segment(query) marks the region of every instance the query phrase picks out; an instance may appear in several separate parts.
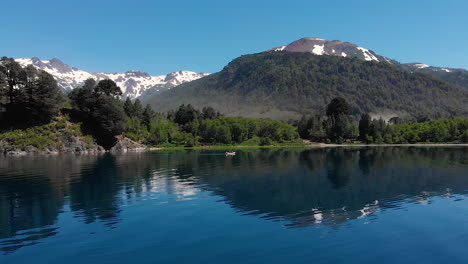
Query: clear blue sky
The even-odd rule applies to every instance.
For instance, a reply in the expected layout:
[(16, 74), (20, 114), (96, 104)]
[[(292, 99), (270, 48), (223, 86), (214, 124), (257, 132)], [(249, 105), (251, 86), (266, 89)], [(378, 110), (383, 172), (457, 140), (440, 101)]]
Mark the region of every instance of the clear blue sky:
[(225, 1), (221, 0), (199, 1), (176, 0), (172, 1), (131, 1), (85, 0), (77, 1), (55, 0), (16, 0), (0, 2), (0, 55), (12, 57), (39, 57), (43, 59), (58, 58), (73, 66), (90, 71), (122, 72), (133, 68), (155, 74), (163, 74), (179, 70), (190, 70), (200, 72), (216, 72), (233, 59), (241, 55), (263, 51), (273, 47), (287, 44), (302, 37), (316, 37), (352, 42), (386, 56), (402, 62), (422, 62), (437, 66), (468, 68), (468, 0), (391, 0), (386, 1), (364, 0), (306, 0), (263, 1), (247, 0)]

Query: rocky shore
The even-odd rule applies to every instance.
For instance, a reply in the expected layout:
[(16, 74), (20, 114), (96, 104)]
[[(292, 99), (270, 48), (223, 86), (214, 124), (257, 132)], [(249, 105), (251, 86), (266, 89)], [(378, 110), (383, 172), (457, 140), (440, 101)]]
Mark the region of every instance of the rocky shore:
[(16, 156), (32, 154), (44, 154), (51, 155), (63, 153), (74, 153), (78, 154), (111, 152), (115, 153), (124, 152), (135, 152), (148, 150), (148, 147), (139, 143), (123, 137), (117, 137), (117, 140), (113, 147), (108, 150), (94, 142), (89, 142), (88, 140), (84, 140), (80, 137), (74, 136), (67, 136), (61, 140), (63, 143), (61, 147), (57, 147), (51, 145), (45, 148), (40, 149), (33, 146), (27, 146), (23, 148), (12, 148), (10, 143), (6, 140), (0, 140), (0, 155), (2, 154), (10, 156)]

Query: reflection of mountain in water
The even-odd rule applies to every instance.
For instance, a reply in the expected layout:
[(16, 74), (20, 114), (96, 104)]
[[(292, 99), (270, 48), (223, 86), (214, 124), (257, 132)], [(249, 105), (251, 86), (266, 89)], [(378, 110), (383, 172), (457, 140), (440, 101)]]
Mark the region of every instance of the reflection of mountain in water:
[(205, 177), (200, 179), (209, 186), (216, 189), (216, 193), (226, 197), (226, 199), (232, 206), (241, 210), (274, 218), (281, 217), (291, 221), (293, 226), (302, 226), (316, 223), (337, 224), (353, 219), (366, 216), (383, 209), (395, 207), (405, 199), (424, 200), (427, 196), (464, 193), (468, 187), (468, 176), (466, 172), (468, 161), (467, 149), (453, 149), (449, 151), (442, 149), (410, 148), (382, 148), (354, 149), (336, 148), (334, 149), (318, 149), (300, 152), (272, 153), (273, 156), (285, 156), (279, 162), (274, 159), (268, 159), (268, 169), (255, 173), (255, 177), (250, 177), (238, 172), (228, 172), (222, 177)]
[(57, 234), (57, 216), (70, 208), (75, 218), (85, 223), (100, 222), (109, 227), (118, 227), (124, 205), (130, 205), (144, 199), (154, 199), (158, 193), (166, 194), (163, 199), (183, 200), (195, 197), (204, 190), (223, 197), (224, 201), (240, 212), (257, 215), (264, 218), (287, 221), (291, 226), (307, 226), (320, 223), (335, 226), (348, 220), (367, 216), (379, 211), (397, 207), (403, 202), (412, 201), (425, 204), (435, 195), (465, 194), (468, 187), (468, 153), (466, 148), (418, 148), (386, 147), (382, 148), (342, 148), (299, 150), (264, 150), (240, 151), (236, 156), (227, 158), (222, 154), (198, 152), (158, 153), (143, 153), (115, 156), (109, 155), (95, 156), (91, 155), (77, 156), (0, 158), (0, 250), (10, 252), (22, 247), (38, 243), (41, 239)]

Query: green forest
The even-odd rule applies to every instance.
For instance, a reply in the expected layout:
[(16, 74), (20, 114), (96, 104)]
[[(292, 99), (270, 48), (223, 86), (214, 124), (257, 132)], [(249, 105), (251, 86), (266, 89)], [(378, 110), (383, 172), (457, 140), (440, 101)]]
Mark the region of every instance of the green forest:
[(361, 113), (389, 114), (403, 116), (437, 119), (468, 116), (467, 102), (468, 98), (468, 90), (422, 73), (413, 73), (388, 63), (367, 62), (356, 58), (346, 58), (335, 56), (319, 56), (308, 53), (272, 52), (241, 56), (228, 64), (222, 71), (192, 82), (181, 85), (154, 97), (148, 101), (157, 111), (165, 111), (183, 103), (190, 103), (196, 107), (211, 106), (228, 115), (236, 115), (258, 117), (268, 117), (274, 119), (286, 120), (290, 118), (300, 118), (303, 114), (308, 115), (323, 114), (328, 103), (335, 97), (345, 98), (350, 106), (351, 115), (358, 119)]
[(117, 140), (118, 135), (149, 146), (173, 147), (177, 146), (232, 145), (259, 146), (301, 144), (304, 138), (313, 142), (336, 143), (373, 143), (377, 144), (416, 143), (468, 143), (468, 118), (452, 118), (444, 120), (431, 120), (426, 117), (411, 118), (393, 117), (388, 120), (374, 119), (366, 112), (361, 112), (359, 118), (355, 117), (355, 108), (344, 98), (337, 96), (324, 105), (313, 105), (318, 109), (323, 109), (322, 113), (311, 115), (304, 115), (299, 119), (286, 122), (265, 119), (225, 116), (209, 105), (199, 109), (189, 104), (184, 104), (166, 112), (155, 112), (150, 105), (144, 106), (139, 100), (121, 99), (122, 91), (112, 80), (86, 80), (82, 87), (75, 89), (65, 96), (51, 75), (30, 66), (23, 68), (12, 59), (4, 57), (0, 60), (0, 143), (6, 143), (12, 148), (25, 149), (32, 146), (40, 149), (52, 145), (58, 148), (64, 143), (64, 135), (78, 137), (89, 145), (98, 144), (108, 150)]
[(326, 117), (316, 115), (308, 117), (304, 116), (298, 121), (293, 122), (297, 128), (301, 138), (308, 139), (316, 142), (337, 143), (394, 144), (435, 143), (468, 143), (468, 118), (454, 118), (446, 120), (407, 120), (397, 117), (392, 117), (387, 121), (381, 118), (377, 119), (372, 118), (370, 114), (366, 113), (361, 114), (359, 122), (354, 122), (350, 114), (350, 107), (344, 98), (335, 98), (326, 106)]
[(156, 113), (149, 105), (143, 106), (139, 100), (121, 100), (121, 89), (111, 80), (102, 80), (98, 82), (92, 79), (86, 80), (83, 86), (75, 89), (65, 96), (51, 75), (43, 71), (38, 71), (31, 66), (23, 68), (12, 59), (4, 57), (0, 62), (0, 140), (8, 141), (11, 146), (25, 148), (30, 144), (37, 148), (42, 148), (50, 144), (56, 145), (60, 140), (60, 133), (81, 137), (88, 141), (92, 138), (100, 145), (108, 149), (116, 142), (116, 136), (122, 135), (140, 143), (152, 146), (193, 146), (203, 144), (213, 145), (221, 144), (268, 145), (300, 142), (296, 127), (280, 121), (263, 120), (239, 117), (225, 117), (210, 107), (205, 107), (200, 111), (189, 105), (182, 105), (177, 109), (164, 113)]

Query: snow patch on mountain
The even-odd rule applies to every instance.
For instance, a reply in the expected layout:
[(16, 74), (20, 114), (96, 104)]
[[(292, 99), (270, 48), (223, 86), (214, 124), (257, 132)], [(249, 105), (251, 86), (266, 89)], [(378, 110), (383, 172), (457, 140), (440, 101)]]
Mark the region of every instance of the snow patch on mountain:
[(426, 68), (430, 67), (430, 66), (426, 64), (418, 63), (419, 64), (414, 64), (415, 67), (422, 69), (422, 68)]
[(154, 90), (158, 92), (163, 89), (169, 89), (172, 87), (201, 78), (210, 74), (207, 73), (199, 73), (188, 71), (181, 71), (170, 73), (166, 75), (156, 76), (152, 76), (144, 72), (134, 70), (123, 73), (94, 73), (81, 70), (70, 66), (57, 59), (43, 60), (35, 57), (33, 58), (24, 58), (14, 59), (23, 67), (32, 65), (49, 73), (57, 80), (59, 86), (66, 91), (70, 91), (75, 88), (82, 86), (85, 80), (92, 78), (96, 80), (110, 79), (117, 83), (123, 93), (123, 97), (129, 97), (134, 100), (150, 90)]
[(274, 48), (273, 51), (282, 51), (288, 46), (282, 46), (280, 47)]
[(313, 54), (318, 55), (323, 55), (324, 53), (324, 45), (314, 45), (314, 47), (312, 51)]
[(358, 50), (362, 51), (363, 55), (364, 55), (364, 59), (367, 61), (375, 61), (379, 62), (379, 59), (369, 51), (369, 50), (362, 47), (357, 47)]
[(377, 55), (373, 52), (365, 48), (356, 45), (351, 43), (334, 40), (331, 41), (319, 38), (302, 38), (284, 46), (282, 46), (268, 50), (269, 51), (305, 52), (308, 52), (317, 55), (325, 55), (347, 57), (356, 57), (368, 61), (373, 61), (377, 62), (384, 61), (389, 61), (385, 58)]

